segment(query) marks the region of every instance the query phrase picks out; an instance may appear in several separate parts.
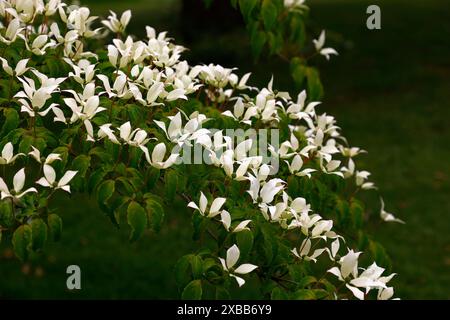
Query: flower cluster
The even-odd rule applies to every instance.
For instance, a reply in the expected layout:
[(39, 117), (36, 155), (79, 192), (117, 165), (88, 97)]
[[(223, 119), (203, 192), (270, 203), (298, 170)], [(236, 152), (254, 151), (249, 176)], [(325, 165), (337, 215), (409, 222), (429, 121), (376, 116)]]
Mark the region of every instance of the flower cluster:
[[(0, 0), (0, 18), (5, 24), (0, 25), (1, 79), (5, 81), (5, 107), (13, 116), (6, 116), (0, 139), (2, 147), (0, 166), (9, 170), (19, 163), (24, 166), (8, 179), (5, 173), (0, 178), (1, 200), (11, 199), (13, 212), (27, 214), (27, 207), (47, 212), (48, 201), (56, 190), (71, 192), (71, 183), (80, 177), (75, 187), (80, 191), (83, 177), (88, 181), (86, 189), (97, 191), (100, 206), (114, 219), (125, 211), (132, 229), (132, 239), (141, 234), (149, 219), (145, 211), (158, 212), (162, 207), (149, 188), (160, 181), (160, 173), (164, 174), (165, 183), (170, 188), (175, 167), (184, 147), (203, 146), (210, 161), (210, 171), (217, 169), (222, 172), (226, 187), (240, 188), (238, 195), (253, 214), (243, 215), (232, 209), (237, 200), (215, 194), (208, 188), (184, 196), (189, 200), (188, 207), (197, 211), (203, 221), (218, 225), (228, 241), (253, 230), (261, 223), (277, 229), (291, 245), (290, 256), (292, 263), (315, 262), (323, 256), (332, 265), (327, 272), (336, 276), (356, 298), (363, 299), (374, 288), (380, 300), (393, 297), (393, 288), (386, 285), (393, 275), (382, 277), (384, 269), (374, 264), (361, 272), (357, 262), (360, 253), (346, 247), (347, 255), (338, 254), (345, 238), (333, 229), (334, 220), (315, 212), (307, 196), (291, 196), (289, 178), (307, 183), (316, 178), (325, 177), (350, 185), (354, 195), (361, 190), (376, 189), (367, 171), (358, 169), (353, 158), (366, 151), (348, 145), (333, 116), (315, 111), (320, 102), (308, 101), (307, 92), (302, 90), (294, 100), (289, 93), (274, 89), (273, 79), (262, 89), (249, 86), (250, 73), (239, 77), (234, 69), (212, 64), (191, 66), (180, 57), (185, 48), (174, 43), (165, 32), (158, 33), (151, 27), (146, 27), (147, 39), (137, 40), (125, 32), (132, 16), (129, 10), (119, 16), (114, 12), (105, 20), (99, 21), (86, 7), (68, 6), (58, 0)], [(216, 131), (206, 127), (208, 123), (230, 123), (242, 129), (278, 128), (284, 130), (280, 146), (269, 145), (270, 156), (281, 160), (280, 169), (265, 163), (262, 156), (252, 154), (257, 142), (251, 137), (237, 143), (221, 129)], [(224, 258), (211, 254), (220, 265), (224, 274), (233, 277), (241, 287), (246, 281), (241, 277), (256, 270), (263, 272), (261, 267), (247, 262), (236, 267), (242, 252), (232, 240)], [(325, 48), (325, 31), (313, 42), (317, 53), (327, 58), (338, 53), (333, 48)], [(294, 10), (303, 9), (303, 1), (285, 0), (285, 7)], [(384, 210), (383, 201), (380, 216), (385, 221), (404, 222)], [(26, 225), (39, 218), (40, 213), (18, 221), (19, 225)], [(34, 179), (26, 179), (32, 172), (39, 173)], [(94, 47), (97, 42), (103, 43), (110, 40), (106, 46)], [(13, 153), (16, 145), (21, 152)], [(199, 196), (199, 202), (190, 201)]]

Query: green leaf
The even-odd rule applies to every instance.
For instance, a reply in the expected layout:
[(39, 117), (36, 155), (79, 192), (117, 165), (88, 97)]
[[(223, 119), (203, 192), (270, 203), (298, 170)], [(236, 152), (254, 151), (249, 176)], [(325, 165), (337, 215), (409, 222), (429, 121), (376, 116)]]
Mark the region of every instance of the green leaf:
[(182, 293), (182, 299), (185, 300), (200, 300), (202, 296), (202, 284), (201, 280), (193, 280), (185, 287)]
[(185, 255), (178, 260), (174, 267), (174, 274), (176, 282), (179, 287), (180, 288), (184, 288), (191, 280), (190, 263), (191, 259), (193, 255)]
[(155, 168), (151, 166), (150, 165), (147, 171), (147, 186), (149, 189), (153, 189), (159, 179), (160, 175), (160, 170)]
[(20, 118), (18, 112), (13, 108), (6, 108), (8, 109), (4, 109), (4, 114), (5, 118), (0, 135), (2, 137), (3, 137), (11, 131), (19, 126)]
[(27, 259), (32, 239), (32, 230), (30, 226), (26, 225), (23, 225), (16, 229), (16, 230), (13, 235), (12, 242), (15, 254), (21, 261), (25, 261)]
[(330, 295), (326, 290), (322, 289), (312, 289), (313, 294), (315, 295), (315, 299), (323, 299), (329, 296)]
[(353, 199), (350, 205), (350, 214), (353, 225), (354, 228), (358, 229), (362, 228), (363, 224), (364, 216), (364, 209), (363, 205), (359, 200)]
[(246, 22), (251, 18), (251, 15), (259, 0), (239, 0), (239, 4), (240, 10)]
[(295, 58), (291, 59), (290, 66), (290, 72), (293, 79), (297, 88), (299, 88), (303, 87), (303, 84), (306, 77), (307, 72), (307, 68), (305, 64), (304, 60), (298, 57), (293, 57)]
[(194, 279), (200, 279), (203, 273), (203, 265), (202, 267), (203, 262), (202, 258), (200, 256), (196, 255), (195, 255), (191, 258), (190, 262)]
[(319, 73), (317, 69), (311, 67), (307, 67), (306, 73), (308, 90), (308, 98), (312, 101), (316, 101), (320, 100), (323, 96), (323, 87), (321, 82)]
[(71, 183), (71, 187), (73, 186), (76, 190), (80, 190), (84, 184), (85, 182), (85, 178), (84, 180), (87, 170), (89, 169), (91, 158), (90, 156), (84, 155), (82, 154), (75, 158), (72, 162), (71, 169), (77, 171), (77, 174)]
[[(18, 152), (28, 154), (29, 150), (30, 151), (32, 143), (33, 143), (33, 136), (23, 135), (21, 140), (19, 144)], [(44, 149), (38, 148), (36, 145), (35, 147), (42, 151)]]
[(251, 33), (251, 45), (252, 53), (254, 57), (257, 61), (267, 40), (266, 35), (265, 33), (256, 29)]
[(109, 172), (103, 169), (104, 168), (99, 168), (91, 174), (90, 175), (88, 185), (88, 192), (91, 193), (95, 191), (97, 187), (107, 174)]
[(6, 199), (4, 200), (0, 200), (0, 225), (6, 227), (10, 227), (12, 226), (14, 222), (14, 218), (13, 211), (10, 199)]
[(178, 178), (177, 173), (173, 170), (169, 170), (165, 172), (165, 191), (166, 199), (170, 201), (174, 199), (176, 192), (178, 182)]
[(199, 240), (201, 235), (205, 228), (206, 224), (206, 220), (201, 214), (196, 211), (193, 214), (191, 220), (192, 218), (193, 232), (193, 240)]
[(107, 180), (103, 182), (102, 182), (98, 188), (97, 195), (97, 199), (99, 203), (105, 205), (108, 200), (110, 199), (113, 194), (115, 190), (115, 181), (113, 180)]
[(278, 287), (276, 287), (272, 290), (271, 295), (271, 300), (288, 300), (289, 298), (285, 290), (282, 289)]
[(253, 234), (251, 230), (244, 230), (242, 231), (237, 233), (236, 236), (237, 246), (239, 246), (241, 259), (245, 260), (248, 256), (250, 253), (252, 249), (254, 240)]
[(265, 27), (267, 30), (271, 30), (274, 26), (277, 20), (278, 13), (277, 8), (277, 7), (273, 2), (273, 0), (263, 0), (261, 8), (261, 16), (262, 16)]
[(77, 157), (72, 161), (71, 170), (77, 171), (77, 173), (73, 180), (71, 182), (71, 188), (78, 191), (79, 190), (83, 190), (84, 186), (86, 185), (86, 181), (85, 176), (88, 169), (90, 165), (90, 157), (85, 155), (81, 155)]
[(142, 206), (134, 201), (129, 204), (127, 211), (127, 220), (132, 229), (130, 236), (130, 241), (135, 241), (141, 237), (144, 232), (147, 225), (147, 216), (146, 212)]
[(54, 241), (58, 241), (61, 237), (62, 229), (62, 221), (60, 217), (56, 214), (49, 214), (47, 220), (49, 234), (50, 238)]
[(160, 202), (153, 198), (150, 198), (146, 200), (146, 208), (148, 219), (149, 224), (152, 229), (156, 232), (159, 232), (161, 228), (162, 224), (164, 220), (164, 209)]
[(315, 300), (316, 298), (316, 296), (312, 290), (308, 289), (299, 289), (292, 294), (292, 298), (296, 300)]
[(215, 299), (218, 300), (228, 300), (230, 299), (230, 295), (227, 289), (223, 287), (219, 286), (216, 287)]
[(317, 280), (315, 277), (311, 276), (305, 276), (299, 281), (298, 286), (302, 288), (304, 288), (318, 281)]
[(31, 221), (32, 237), (32, 249), (35, 251), (43, 248), (47, 240), (47, 236), (48, 230), (47, 226), (43, 220), (41, 219), (35, 219)]

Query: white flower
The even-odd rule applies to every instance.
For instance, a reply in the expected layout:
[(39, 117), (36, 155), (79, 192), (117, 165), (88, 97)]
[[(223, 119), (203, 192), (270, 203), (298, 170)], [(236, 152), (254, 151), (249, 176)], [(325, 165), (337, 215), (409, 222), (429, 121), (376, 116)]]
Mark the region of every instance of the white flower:
[(177, 160), (179, 156), (179, 154), (175, 153), (171, 153), (165, 162), (164, 160), (167, 149), (165, 144), (163, 143), (158, 143), (154, 148), (152, 152), (151, 159), (147, 151), (144, 148), (143, 150), (145, 154), (147, 162), (152, 166), (158, 169), (166, 169), (173, 165)]
[(24, 186), (26, 177), (25, 174), (25, 169), (23, 168), (16, 173), (13, 178), (13, 190), (10, 191), (4, 181), (0, 176), (0, 184), (1, 198), (2, 200), (9, 197), (14, 198), (12, 199), (17, 200), (24, 196), (25, 194), (38, 191), (34, 188), (29, 188), (22, 192), (22, 190)]
[(77, 64), (73, 64), (71, 60), (67, 58), (63, 60), (65, 61), (73, 68), (74, 72), (69, 72), (68, 76), (73, 78), (76, 82), (84, 86), (86, 83), (90, 83), (92, 81), (95, 74), (95, 64), (91, 64), (89, 60), (85, 59), (83, 59), (79, 60)]
[[(57, 160), (62, 160), (60, 154), (52, 153), (45, 158), (44, 163), (45, 164), (49, 165), (50, 164)], [(42, 163), (41, 155), (39, 150), (33, 146), (31, 146), (32, 150), (32, 151), (27, 154), (31, 155), (38, 163)]]
[(113, 129), (111, 129), (111, 124), (104, 124), (99, 127), (98, 133), (98, 137), (101, 139), (106, 137), (112, 142), (116, 144), (121, 144), (118, 140), (114, 133)]
[(301, 170), (303, 166), (303, 161), (301, 156), (297, 154), (293, 158), (291, 163), (287, 162), (289, 161), (284, 161), (287, 163), (290, 173), (294, 174), (298, 176), (306, 176), (311, 179), (311, 173), (315, 172), (317, 170), (310, 168), (306, 168), (302, 170)]
[(82, 37), (89, 38), (93, 37), (98, 33), (100, 29), (92, 30), (90, 29), (90, 25), (98, 18), (94, 16), (90, 16), (90, 10), (85, 7), (81, 7), (70, 12), (70, 13), (67, 19), (67, 23), (69, 28), (77, 31), (78, 35)]
[(102, 20), (101, 23), (107, 27), (110, 30), (115, 33), (123, 33), (125, 30), (131, 18), (131, 10), (127, 10), (122, 13), (120, 20), (117, 17), (116, 13), (112, 11), (110, 11), (110, 16), (108, 16), (108, 20)]
[(77, 171), (68, 170), (56, 184), (56, 174), (54, 169), (48, 164), (44, 164), (43, 170), (44, 172), (44, 177), (40, 178), (36, 183), (42, 186), (56, 189), (61, 189), (69, 193), (70, 193), (70, 188), (69, 183), (74, 177), (77, 173)]
[(17, 39), (17, 37), (23, 29), (24, 28), (20, 28), (20, 20), (17, 18), (10, 21), (6, 30), (5, 37), (3, 37), (0, 33), (0, 41), (7, 45), (9, 45)]
[(0, 61), (2, 62), (2, 66), (5, 72), (11, 76), (15, 76), (18, 77), (25, 73), (29, 68), (26, 66), (29, 60), (30, 59), (23, 59), (18, 62), (14, 70), (9, 65), (7, 60), (3, 58), (0, 57)]
[(338, 55), (338, 53), (335, 49), (331, 48), (323, 48), (323, 47), (325, 43), (325, 30), (322, 30), (322, 31), (318, 39), (313, 40), (313, 42), (318, 53), (322, 55), (329, 61), (330, 55)]
[(396, 222), (404, 224), (406, 223), (402, 220), (395, 217), (392, 213), (386, 212), (384, 208), (385, 206), (384, 202), (382, 198), (380, 198), (381, 203), (381, 207), (380, 214), (381, 219), (387, 222)]
[(355, 252), (349, 249), (348, 253), (339, 260), (340, 268), (334, 267), (327, 271), (338, 277), (339, 280), (345, 282), (347, 287), (354, 295), (357, 299), (364, 300), (364, 292), (359, 289), (360, 288), (366, 289), (366, 295), (372, 288), (381, 289), (387, 289), (386, 284), (388, 282), (393, 278), (394, 274), (384, 277), (381, 276), (385, 269), (378, 266), (374, 263), (360, 274), (358, 271), (358, 259), (361, 252)]
[(38, 78), (41, 83), (41, 87), (37, 90), (34, 80), (26, 77), (22, 78), (17, 78), (23, 83), (24, 90), (17, 93), (14, 97), (19, 98), (18, 100), (21, 104), (21, 112), (26, 112), (31, 117), (35, 117), (36, 112), (37, 113), (42, 116), (44, 116), (55, 107), (58, 105), (56, 104), (51, 104), (45, 111), (40, 111), (44, 106), (53, 93), (58, 90), (59, 84), (65, 80), (65, 78), (49, 78), (45, 75), (37, 71), (33, 70), (34, 73)]
[(306, 8), (306, 6), (304, 4), (305, 0), (284, 0), (284, 5), (286, 8), (293, 9), (302, 8)]
[(56, 46), (56, 42), (50, 39), (48, 35), (46, 35), (40, 34), (32, 41), (31, 48), (25, 38), (25, 43), (28, 50), (29, 51), (36, 55), (43, 55), (45, 54), (47, 49)]
[(61, 3), (61, 0), (49, 0), (45, 5), (45, 15), (47, 16), (51, 16), (55, 14), (59, 9), (64, 9), (62, 8), (66, 5), (65, 3)]
[(145, 144), (151, 139), (147, 138), (147, 132), (144, 130), (138, 128), (132, 131), (131, 130), (131, 123), (128, 121), (119, 127), (120, 135), (121, 138), (128, 144), (132, 146), (136, 146), (137, 147), (145, 145)]
[(376, 188), (372, 182), (366, 182), (366, 181), (370, 175), (370, 172), (366, 171), (356, 171), (355, 180), (356, 178), (356, 185), (362, 189), (366, 190), (370, 189), (374, 189)]
[(245, 280), (238, 276), (234, 274), (242, 275), (243, 274), (247, 274), (258, 268), (256, 265), (250, 264), (242, 264), (235, 268), (234, 267), (239, 259), (240, 253), (239, 248), (235, 245), (234, 245), (228, 249), (226, 255), (226, 259), (220, 258), (219, 259), (221, 263), (224, 270), (229, 273), (230, 276), (235, 278), (239, 286), (240, 287), (245, 284)]
[(211, 218), (221, 214), (221, 209), (225, 202), (226, 202), (226, 198), (219, 197), (214, 199), (208, 211), (207, 209), (208, 201), (205, 195), (201, 192), (199, 203), (198, 206), (196, 203), (192, 202), (189, 203), (188, 206), (189, 207), (199, 211), (201, 215)]
[(85, 86), (82, 94), (77, 93), (71, 90), (66, 90), (74, 96), (74, 98), (64, 98), (63, 100), (68, 107), (72, 110), (72, 116), (69, 122), (73, 123), (80, 119), (84, 123), (87, 133), (87, 141), (95, 141), (94, 137), (94, 133), (92, 123), (89, 121), (98, 113), (106, 110), (106, 108), (99, 106), (100, 101), (98, 95), (95, 95), (95, 83), (91, 82)]
[(23, 153), (19, 153), (15, 155), (14, 154), (13, 146), (11, 142), (9, 142), (3, 147), (0, 159), (0, 165), (4, 165), (14, 163), (14, 162), (17, 158), (18, 157), (24, 155)]
[[(119, 73), (115, 80), (112, 88), (111, 88), (108, 77), (104, 75), (97, 75), (98, 79), (100, 79), (102, 82), (104, 86), (105, 91), (111, 99), (111, 97), (116, 97), (126, 99), (132, 98), (133, 94), (127, 86), (127, 77), (123, 72), (119, 71)], [(104, 92), (100, 93), (103, 94)]]
[[(223, 209), (220, 215), (221, 217), (221, 221), (227, 231), (230, 231), (231, 223), (231, 216), (229, 212)], [(234, 233), (240, 232), (246, 230), (251, 230), (247, 227), (251, 220), (243, 220), (245, 221), (241, 221), (238, 225), (236, 225), (231, 232)]]
[(271, 203), (273, 200), (276, 194), (278, 194), (280, 191), (284, 189), (286, 183), (282, 180), (277, 178), (275, 178), (268, 181), (268, 182), (264, 184), (260, 191), (261, 202), (266, 203)]
[(293, 248), (291, 251), (295, 256), (301, 259), (303, 259), (307, 261), (311, 261), (316, 262), (318, 257), (324, 252), (329, 252), (328, 248), (315, 249), (312, 253), (313, 254), (310, 254), (311, 248), (311, 242), (310, 238), (305, 238), (307, 239), (304, 239), (298, 251), (297, 248)]
[(244, 104), (242, 98), (238, 98), (235, 103), (233, 109), (233, 114), (232, 112), (228, 110), (223, 112), (222, 115), (233, 118), (236, 121), (249, 125), (251, 125), (251, 118), (256, 117), (258, 114), (258, 108), (255, 106)]

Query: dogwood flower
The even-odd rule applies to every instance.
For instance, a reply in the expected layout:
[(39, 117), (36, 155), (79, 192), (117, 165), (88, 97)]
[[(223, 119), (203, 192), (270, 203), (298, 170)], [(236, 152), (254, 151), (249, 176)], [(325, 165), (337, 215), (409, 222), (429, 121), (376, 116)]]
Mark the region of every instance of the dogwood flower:
[(253, 264), (245, 263), (247, 264), (242, 264), (236, 267), (235, 266), (239, 259), (240, 253), (239, 248), (235, 245), (234, 245), (228, 249), (226, 255), (226, 259), (220, 258), (219, 259), (221, 263), (224, 270), (229, 273), (231, 277), (235, 278), (239, 286), (240, 287), (245, 284), (245, 280), (236, 274), (242, 275), (247, 274), (253, 271), (259, 267)]
[(196, 203), (192, 202), (189, 203), (188, 206), (189, 207), (199, 211), (202, 216), (205, 216), (209, 218), (213, 218), (221, 213), (221, 209), (225, 202), (226, 202), (226, 198), (219, 197), (214, 199), (208, 211), (207, 209), (208, 201), (205, 195), (201, 192), (199, 203), (198, 206)]
[(298, 176), (306, 176), (311, 179), (311, 173), (315, 172), (317, 170), (310, 168), (306, 168), (302, 170), (301, 170), (303, 166), (303, 161), (301, 156), (297, 154), (293, 158), (291, 164), (287, 161), (285, 161), (287, 164), (290, 172)]
[(251, 125), (251, 118), (256, 117), (258, 114), (258, 109), (256, 106), (252, 106), (250, 105), (246, 106), (243, 101), (242, 98), (238, 98), (235, 103), (233, 109), (233, 113), (229, 110), (223, 112), (222, 115), (233, 118), (236, 121), (249, 125)]
[(317, 262), (317, 258), (323, 253), (329, 251), (328, 248), (315, 249), (310, 255), (310, 252), (312, 247), (311, 240), (310, 238), (305, 238), (307, 239), (304, 239), (299, 249), (295, 248), (294, 248), (290, 251), (297, 257), (304, 260), (309, 261)]
[(74, 64), (71, 60), (67, 58), (63, 60), (70, 65), (73, 68), (74, 72), (71, 72), (67, 75), (75, 80), (75, 81), (83, 86), (88, 83), (92, 82), (93, 78), (95, 74), (95, 69), (96, 65), (95, 64), (91, 64), (89, 60), (85, 59), (83, 59), (79, 60), (77, 64)]
[(106, 91), (101, 93), (102, 94), (106, 92), (108, 94), (109, 98), (116, 97), (126, 99), (132, 98), (133, 94), (127, 87), (127, 77), (124, 73), (120, 71), (114, 82), (113, 87), (111, 87), (109, 82), (109, 78), (104, 75), (97, 75), (98, 79), (100, 79), (102, 82)]
[(43, 35), (41, 34), (35, 38), (31, 44), (31, 48), (28, 43), (24, 38), (26, 46), (28, 50), (29, 51), (36, 55), (43, 55), (45, 54), (47, 49), (51, 48), (56, 46), (56, 42), (51, 39), (50, 39), (48, 35)]
[[(220, 213), (221, 219), (222, 220), (220, 220), (227, 231), (230, 231), (231, 223), (232, 221), (231, 216), (229, 212), (225, 210), (221, 210), (223, 211)], [(235, 226), (231, 232), (233, 233), (237, 233), (246, 230), (251, 230), (246, 226), (253, 220), (244, 220), (239, 223), (239, 224)]]
[(70, 30), (71, 29), (76, 30), (79, 36), (87, 38), (90, 38), (96, 35), (101, 30), (99, 29), (91, 30), (90, 28), (91, 24), (98, 18), (95, 16), (90, 16), (90, 10), (85, 7), (81, 7), (70, 12), (70, 13), (67, 19), (67, 23)]
[(330, 55), (338, 55), (338, 53), (335, 49), (331, 48), (323, 48), (323, 47), (325, 43), (325, 30), (322, 30), (322, 31), (318, 39), (313, 40), (313, 42), (318, 53), (322, 55), (328, 60), (330, 59)]
[(144, 154), (145, 152), (146, 159), (149, 164), (157, 169), (166, 169), (173, 165), (177, 160), (180, 154), (176, 153), (171, 153), (167, 159), (168, 160), (164, 161), (165, 155), (167, 151), (167, 146), (163, 143), (158, 143), (154, 148), (152, 152), (151, 159), (148, 153), (143, 148)]
[(32, 151), (28, 153), (31, 156), (39, 163), (42, 163), (43, 160), (44, 164), (50, 165), (52, 163), (57, 160), (62, 160), (60, 154), (54, 153), (49, 154), (45, 159), (40, 157), (42, 156), (41, 155), (40, 150), (39, 150), (33, 146), (31, 146), (32, 150)]
[(17, 17), (16, 19), (14, 19), (9, 23), (5, 33), (5, 34), (4, 38), (0, 33), (0, 41), (7, 45), (9, 45), (15, 41), (20, 33), (23, 29), (24, 28), (20, 28), (20, 21)]
[(306, 8), (306, 6), (304, 4), (305, 0), (284, 0), (284, 6), (289, 9), (293, 9)]
[(63, 82), (66, 78), (49, 78), (43, 74), (37, 71), (33, 71), (38, 78), (41, 83), (40, 89), (36, 89), (35, 81), (32, 79), (26, 77), (22, 78), (17, 78), (23, 83), (24, 90), (17, 93), (14, 97), (19, 98), (18, 100), (21, 104), (21, 112), (25, 112), (31, 117), (35, 117), (36, 112), (37, 113), (42, 116), (44, 116), (55, 107), (58, 105), (56, 104), (51, 104), (45, 111), (40, 111), (44, 106), (53, 93), (58, 90), (59, 84)]
[(10, 67), (6, 59), (0, 57), (0, 61), (2, 62), (2, 66), (5, 72), (11, 76), (15, 76), (18, 77), (25, 73), (25, 72), (29, 70), (27, 66), (29, 59), (23, 59), (19, 61), (14, 69)]
[(54, 169), (49, 164), (44, 164), (43, 169), (44, 173), (44, 177), (41, 178), (35, 183), (44, 187), (53, 188), (56, 190), (61, 189), (69, 193), (70, 193), (70, 187), (69, 182), (74, 178), (77, 173), (77, 171), (68, 170), (57, 183), (56, 180), (56, 173)]
[(101, 23), (107, 27), (110, 30), (115, 33), (123, 33), (125, 30), (131, 18), (131, 10), (127, 10), (122, 13), (120, 20), (117, 17), (116, 13), (112, 11), (110, 11), (110, 16), (108, 16), (107, 20), (102, 20)]
[(16, 159), (20, 156), (24, 155), (23, 153), (19, 153), (15, 155), (14, 154), (14, 148), (11, 142), (7, 142), (9, 143), (5, 144), (2, 150), (1, 156), (0, 159), (0, 165), (4, 165), (14, 163)]
[(37, 193), (37, 191), (34, 187), (26, 189), (25, 191), (22, 191), (24, 186), (26, 177), (25, 174), (25, 168), (21, 169), (14, 175), (13, 180), (13, 189), (9, 190), (6, 184), (3, 179), (3, 178), (0, 177), (0, 183), (1, 199), (10, 198), (8, 197), (15, 199), (13, 200), (17, 200), (24, 196), (25, 194), (30, 193)]
[(111, 129), (112, 124), (104, 124), (99, 127), (98, 134), (98, 138), (102, 139), (106, 137), (112, 142), (116, 144), (121, 144), (115, 135), (113, 129)]
[(406, 223), (402, 220), (395, 217), (392, 213), (386, 212), (384, 208), (385, 206), (384, 202), (382, 198), (380, 198), (381, 203), (381, 207), (380, 214), (381, 219), (387, 222), (396, 222), (404, 224)]
[(370, 172), (366, 171), (356, 171), (355, 180), (356, 178), (356, 185), (362, 189), (366, 190), (371, 189), (375, 189), (375, 187), (373, 183), (371, 182), (366, 182), (370, 174)]
[(347, 287), (354, 295), (357, 299), (364, 300), (364, 292), (358, 288), (366, 288), (366, 295), (372, 288), (387, 288), (386, 283), (390, 281), (395, 274), (392, 274), (386, 277), (380, 277), (385, 270), (385, 269), (378, 266), (374, 263), (360, 274), (358, 270), (358, 259), (361, 252), (355, 252), (349, 249), (348, 253), (339, 260), (340, 268), (334, 267), (328, 270), (328, 272), (333, 274), (338, 277), (339, 280), (345, 282)]
[(106, 108), (98, 106), (100, 102), (98, 95), (95, 95), (95, 83), (92, 82), (86, 85), (82, 94), (79, 94), (71, 90), (66, 91), (72, 94), (75, 98), (64, 98), (63, 100), (66, 105), (72, 110), (72, 116), (69, 122), (73, 123), (80, 119), (84, 123), (87, 133), (87, 141), (95, 141), (94, 137), (94, 133), (92, 123), (89, 121), (98, 113), (106, 110)]
[(135, 147), (143, 146), (150, 140), (147, 136), (147, 132), (144, 130), (138, 128), (132, 131), (131, 128), (131, 123), (128, 121), (119, 127), (120, 132), (120, 136), (124, 142), (132, 146), (137, 146)]

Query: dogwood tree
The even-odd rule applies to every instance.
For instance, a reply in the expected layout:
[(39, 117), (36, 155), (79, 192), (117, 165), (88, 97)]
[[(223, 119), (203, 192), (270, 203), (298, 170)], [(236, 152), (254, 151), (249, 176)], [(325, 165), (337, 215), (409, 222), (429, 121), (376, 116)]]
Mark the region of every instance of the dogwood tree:
[[(173, 269), (182, 298), (229, 297), (230, 286), (243, 287), (250, 278), (260, 285), (261, 296), (276, 299), (391, 299), (394, 292), (388, 281), (394, 276), (376, 263), (388, 263), (383, 248), (364, 231), (366, 220), (371, 219), (357, 195), (366, 190), (377, 190), (369, 178), (370, 173), (359, 168), (355, 159), (363, 150), (349, 146), (333, 116), (317, 111), (319, 104), (303, 90), (292, 99), (289, 93), (275, 89), (272, 79), (264, 89), (250, 86), (250, 74), (239, 76), (238, 70), (217, 65), (191, 65), (181, 57), (184, 49), (164, 33), (146, 26), (146, 39), (138, 39), (125, 33), (132, 12), (113, 13), (103, 20), (91, 15), (89, 8), (69, 5), (57, 0), (0, 0), (0, 48), (1, 58), (0, 81), (0, 192), (0, 236), (12, 245), (18, 258), (25, 260), (30, 252), (42, 250), (46, 242), (60, 238), (62, 226), (60, 215), (51, 208), (51, 199), (60, 192), (85, 192), (95, 196), (99, 206), (114, 224), (129, 224), (131, 241), (137, 241), (148, 228), (157, 231), (164, 227), (164, 212), (171, 209), (173, 201), (182, 201), (192, 212), (192, 234), (199, 244), (197, 251), (181, 257)], [(325, 46), (326, 38), (323, 31), (313, 43), (315, 50), (326, 58), (338, 52)], [(304, 1), (284, 1), (283, 9), (290, 14), (304, 10)], [(379, 218), (392, 222), (403, 222), (386, 211), (383, 202)], [(257, 137), (261, 133), (267, 133), (266, 154), (261, 154)], [(195, 150), (200, 150), (202, 162), (194, 162)]]

